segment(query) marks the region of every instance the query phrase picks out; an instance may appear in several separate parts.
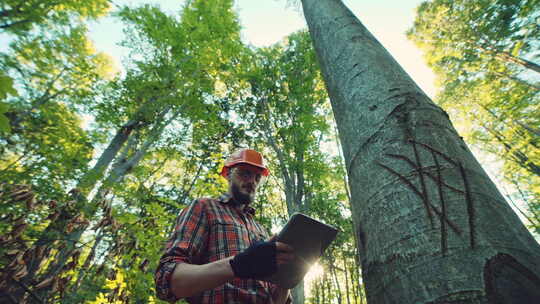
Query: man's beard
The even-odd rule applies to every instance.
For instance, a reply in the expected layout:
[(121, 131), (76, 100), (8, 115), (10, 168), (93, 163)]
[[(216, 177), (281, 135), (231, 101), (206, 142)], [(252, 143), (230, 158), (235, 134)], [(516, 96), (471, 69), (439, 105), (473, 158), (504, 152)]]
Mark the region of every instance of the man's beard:
[(240, 204), (244, 204), (248, 205), (249, 204), (253, 201), (253, 196), (255, 195), (246, 194), (241, 192), (239, 186), (236, 184), (232, 184), (231, 187), (232, 196), (236, 203)]

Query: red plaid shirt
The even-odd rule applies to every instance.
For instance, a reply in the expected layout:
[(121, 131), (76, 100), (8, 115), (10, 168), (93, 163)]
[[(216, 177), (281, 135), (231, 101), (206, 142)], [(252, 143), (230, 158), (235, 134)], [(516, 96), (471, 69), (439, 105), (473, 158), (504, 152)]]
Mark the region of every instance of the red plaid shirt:
[[(236, 255), (251, 245), (255, 241), (268, 239), (268, 235), (264, 228), (255, 222), (253, 218), (255, 210), (247, 205), (244, 209), (244, 213), (238, 210), (230, 203), (230, 197), (225, 195), (217, 199), (200, 199), (196, 200), (182, 211), (177, 219), (175, 230), (166, 245), (165, 252), (161, 258), (155, 274), (157, 296), (161, 299), (171, 302), (179, 300), (171, 293), (170, 279), (176, 265), (180, 263), (205, 264), (231, 256)], [(272, 296), (277, 286), (271, 283), (257, 280), (236, 278), (214, 289), (205, 291), (187, 299), (189, 303), (272, 303)]]

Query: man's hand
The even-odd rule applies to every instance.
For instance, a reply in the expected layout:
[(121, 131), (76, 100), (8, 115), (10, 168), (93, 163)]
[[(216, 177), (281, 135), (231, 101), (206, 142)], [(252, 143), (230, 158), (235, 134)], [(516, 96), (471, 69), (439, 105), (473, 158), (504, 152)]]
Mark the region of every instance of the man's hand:
[(268, 241), (262, 241), (254, 243), (248, 248), (234, 257), (234, 259), (230, 260), (230, 264), (235, 276), (241, 278), (261, 279), (275, 273), (279, 266), (290, 262), (294, 259), (293, 248), (287, 244), (273, 240)]
[(294, 253), (294, 249), (289, 245), (285, 243), (275, 241), (276, 247), (276, 261), (278, 268), (282, 265), (287, 264), (293, 261), (295, 257)]

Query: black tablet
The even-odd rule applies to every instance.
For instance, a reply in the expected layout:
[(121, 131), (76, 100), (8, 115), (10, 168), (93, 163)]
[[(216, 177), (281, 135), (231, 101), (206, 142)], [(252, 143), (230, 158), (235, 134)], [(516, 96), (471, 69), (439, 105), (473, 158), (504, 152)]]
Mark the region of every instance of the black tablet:
[(277, 236), (277, 241), (288, 244), (294, 248), (295, 255), (295, 259), (292, 263), (280, 266), (278, 272), (264, 280), (271, 282), (288, 289), (295, 287), (303, 278), (310, 268), (322, 255), (324, 251), (336, 237), (338, 229), (323, 223), (306, 215), (299, 213), (295, 213)]

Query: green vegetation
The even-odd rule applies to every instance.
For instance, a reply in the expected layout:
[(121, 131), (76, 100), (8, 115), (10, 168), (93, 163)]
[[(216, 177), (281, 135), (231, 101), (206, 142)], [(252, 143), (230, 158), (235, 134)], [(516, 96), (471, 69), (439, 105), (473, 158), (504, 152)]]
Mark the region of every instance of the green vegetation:
[[(343, 231), (319, 262), (324, 271), (294, 292), (295, 299), (312, 303), (366, 303), (357, 238), (351, 213), (351, 196), (332, 109), (309, 33), (302, 30), (267, 48), (254, 48), (241, 43), (239, 21), (231, 0), (189, 0), (178, 15), (168, 15), (153, 4), (112, 8), (109, 0), (16, 1), (6, 0), (0, 2), (0, 31), (9, 37), (10, 45), (0, 58), (0, 302), (44, 303), (156, 303), (152, 275), (178, 213), (193, 198), (218, 195), (226, 190), (226, 182), (218, 173), (226, 155), (235, 148), (248, 146), (260, 150), (268, 159), (272, 175), (265, 181), (256, 203), (257, 219), (270, 230), (282, 226), (293, 212), (300, 211), (339, 227)], [(504, 181), (517, 189), (510, 198), (528, 203), (529, 228), (540, 234), (540, 160), (539, 65), (539, 1), (457, 1), (433, 0), (420, 5), (416, 22), (408, 34), (425, 52), (428, 63), (438, 75), (440, 91), (436, 101), (448, 111), (469, 144), (494, 155), (503, 165)], [(109, 14), (125, 24), (127, 36), (121, 44), (131, 52), (123, 63), (124, 74), (115, 70), (108, 55), (96, 51), (87, 35), (87, 23)]]
[(436, 0), (423, 3), (418, 7), (416, 21), (407, 34), (424, 52), (427, 62), (436, 73), (440, 89), (435, 101), (448, 111), (467, 142), (479, 150), (494, 155), (502, 164), (502, 181), (515, 189), (508, 199), (526, 202), (528, 209), (527, 214), (529, 227), (539, 233), (540, 225), (540, 128), (540, 66), (536, 63), (540, 52), (539, 46), (540, 30), (538, 23), (540, 2), (535, 0), (519, 1), (455, 1)]

